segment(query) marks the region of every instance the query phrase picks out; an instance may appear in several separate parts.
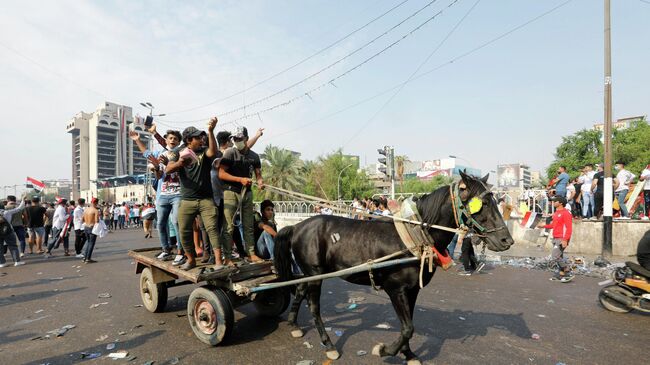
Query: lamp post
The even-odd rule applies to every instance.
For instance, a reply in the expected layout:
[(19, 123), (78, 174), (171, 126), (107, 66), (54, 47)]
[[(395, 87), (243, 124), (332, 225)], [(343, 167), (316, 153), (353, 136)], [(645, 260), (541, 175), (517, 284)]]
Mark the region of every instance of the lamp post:
[(354, 165), (352, 162), (351, 164), (350, 164), (346, 166), (339, 172), (337, 180), (337, 199), (340, 203), (341, 198), (340, 191), (340, 184), (341, 176), (344, 170)]

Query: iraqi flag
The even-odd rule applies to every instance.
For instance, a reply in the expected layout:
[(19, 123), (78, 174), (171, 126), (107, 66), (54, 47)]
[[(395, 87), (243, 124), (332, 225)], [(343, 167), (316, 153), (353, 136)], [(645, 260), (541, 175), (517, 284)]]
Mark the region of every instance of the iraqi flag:
[(537, 227), (543, 216), (539, 213), (533, 212), (528, 211), (530, 212), (526, 212), (521, 222), (521, 226), (524, 228), (528, 228), (533, 229)]
[(26, 187), (28, 188), (32, 188), (40, 192), (45, 188), (45, 184), (43, 182), (33, 178), (27, 176), (26, 181)]

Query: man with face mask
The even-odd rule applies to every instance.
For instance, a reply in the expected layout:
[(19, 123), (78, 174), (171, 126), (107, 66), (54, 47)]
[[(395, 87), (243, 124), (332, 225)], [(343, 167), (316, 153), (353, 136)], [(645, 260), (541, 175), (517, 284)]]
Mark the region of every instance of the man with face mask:
[(239, 212), (241, 216), (241, 221), (243, 233), (243, 241), (248, 251), (249, 259), (253, 262), (259, 262), (263, 260), (255, 254), (254, 227), (254, 216), (253, 195), (251, 190), (252, 184), (252, 175), (254, 171), (259, 189), (263, 189), (264, 185), (261, 172), (261, 164), (259, 156), (248, 147), (248, 133), (246, 127), (239, 127), (232, 135), (233, 147), (225, 151), (219, 165), (219, 175), (224, 191), (224, 213), (225, 223), (223, 239), (228, 242), (232, 242), (235, 215)]
[(615, 191), (615, 195), (619, 203), (620, 215), (618, 219), (623, 220), (629, 220), (629, 214), (627, 208), (625, 204), (625, 199), (629, 191), (629, 185), (634, 179), (635, 175), (625, 169), (625, 163), (619, 160), (615, 163), (615, 168), (618, 172), (614, 183)]

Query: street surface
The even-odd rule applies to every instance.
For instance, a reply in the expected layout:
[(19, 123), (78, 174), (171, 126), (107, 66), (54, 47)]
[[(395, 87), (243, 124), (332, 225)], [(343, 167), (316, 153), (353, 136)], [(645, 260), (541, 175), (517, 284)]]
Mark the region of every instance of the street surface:
[[(0, 268), (0, 364), (31, 364), (114, 363), (143, 364), (154, 360), (156, 364), (178, 364), (295, 364), (302, 360), (313, 360), (315, 365), (327, 361), (307, 308), (301, 311), (300, 324), (306, 332), (304, 338), (293, 339), (284, 321), (260, 318), (251, 304), (236, 309), (236, 324), (230, 341), (215, 348), (206, 346), (194, 337), (186, 316), (186, 303), (193, 286), (171, 288), (166, 312), (155, 315), (136, 305), (141, 304), (135, 267), (127, 254), (128, 249), (158, 246), (157, 238), (145, 240), (140, 230), (134, 229), (113, 233), (98, 241), (93, 258), (100, 262), (84, 266), (80, 259), (62, 256), (62, 247), (50, 261), (35, 255), (26, 257), (27, 266)], [(613, 314), (600, 306), (597, 299), (599, 279), (578, 276), (572, 283), (564, 284), (549, 281), (550, 272), (498, 266), (472, 277), (457, 276), (455, 270), (437, 272), (432, 282), (420, 294), (415, 315), (415, 333), (410, 346), (425, 364), (642, 364), (649, 356), (642, 352), (650, 341), (650, 316), (638, 313)], [(369, 354), (376, 343), (395, 341), (400, 325), (386, 294), (335, 279), (325, 282), (322, 303), (323, 318), (342, 357), (332, 364), (402, 364), (402, 357), (380, 359)], [(61, 337), (45, 339), (36, 338), (65, 325), (76, 325)], [(110, 360), (106, 354), (125, 349), (135, 360)], [(365, 297), (355, 310), (347, 310), (348, 298)], [(98, 360), (81, 359), (81, 352), (103, 354)], [(380, 323), (388, 323), (391, 329), (375, 328)], [(99, 293), (109, 293), (111, 298), (98, 298)], [(359, 350), (367, 351), (367, 355), (357, 356)], [(108, 344), (115, 344), (114, 350), (107, 350)]]

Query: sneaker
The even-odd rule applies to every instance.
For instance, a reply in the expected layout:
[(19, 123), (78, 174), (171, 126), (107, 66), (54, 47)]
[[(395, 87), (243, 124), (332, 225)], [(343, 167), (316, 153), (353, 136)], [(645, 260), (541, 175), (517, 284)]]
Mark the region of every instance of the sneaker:
[(84, 260), (85, 265), (86, 264), (97, 263), (97, 261), (90, 259), (88, 260)]
[(15, 262), (14, 265), (15, 266), (20, 266), (25, 265), (25, 262), (23, 261), (17, 261), (19, 262)]
[(645, 216), (640, 219), (642, 220), (649, 220), (650, 218), (647, 216)]
[[(184, 264), (179, 267), (179, 269), (187, 271), (188, 270), (190, 270), (196, 267), (196, 263), (190, 264), (192, 263), (186, 262)], [(186, 259), (185, 261), (187, 261)]]
[(20, 253), (19, 257), (20, 255), (20, 258), (22, 258), (26, 255), (24, 253)]
[(82, 253), (75, 255), (76, 258), (80, 258), (82, 259), (84, 258), (84, 254), (80, 254)]
[(45, 253), (44, 256), (45, 259), (53, 258), (54, 256), (50, 253)]
[(475, 268), (475, 273), (478, 273), (485, 267), (485, 263), (484, 262), (480, 262), (477, 266), (476, 270)]
[(459, 270), (458, 275), (463, 276), (471, 276), (472, 274), (472, 272), (470, 271), (462, 270), (464, 271), (460, 271)]
[(8, 266), (8, 264), (6, 263), (2, 263), (4, 264), (0, 264), (0, 268), (3, 268)]
[(173, 266), (179, 266), (185, 264), (187, 260), (185, 256), (177, 255), (172, 263)]
[(560, 282), (565, 283), (572, 281), (574, 277), (573, 275), (565, 275), (559, 279)]
[(155, 257), (158, 259), (163, 260), (168, 256), (170, 256), (170, 254), (165, 251), (163, 251), (157, 256)]

